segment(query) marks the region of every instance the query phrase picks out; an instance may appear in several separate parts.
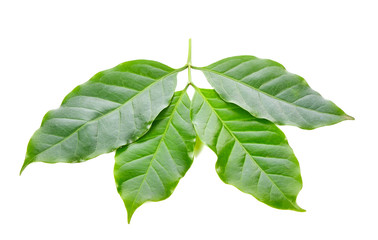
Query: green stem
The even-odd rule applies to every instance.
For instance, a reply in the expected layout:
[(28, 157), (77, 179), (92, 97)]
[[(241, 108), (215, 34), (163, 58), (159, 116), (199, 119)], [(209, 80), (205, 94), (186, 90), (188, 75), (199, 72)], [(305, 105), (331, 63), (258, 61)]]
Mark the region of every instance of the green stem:
[(191, 70), (192, 66), (191, 67), (192, 62), (191, 57), (192, 56), (191, 51), (191, 39), (189, 39), (189, 43), (188, 56), (187, 62), (188, 72), (188, 84), (193, 85), (191, 74)]
[(191, 76), (191, 67), (192, 66), (188, 65), (188, 84), (193, 85), (192, 79)]
[(187, 65), (190, 66), (191, 66), (192, 62), (191, 61), (191, 39), (189, 39), (189, 45), (188, 54)]
[(193, 69), (200, 70), (205, 69), (202, 67), (198, 67), (191, 65), (192, 70)]

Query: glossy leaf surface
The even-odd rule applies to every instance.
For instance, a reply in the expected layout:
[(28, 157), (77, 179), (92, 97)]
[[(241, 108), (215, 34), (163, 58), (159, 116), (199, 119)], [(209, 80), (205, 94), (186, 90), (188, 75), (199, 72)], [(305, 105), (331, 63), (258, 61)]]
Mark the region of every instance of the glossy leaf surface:
[(260, 59), (253, 56), (237, 56), (224, 59), (203, 68), (197, 68), (203, 71), (209, 82), (225, 101), (237, 104), (249, 112), (256, 117), (270, 120), (278, 124), (287, 125), (293, 125), (305, 129), (312, 129), (323, 126), (334, 124), (344, 120), (354, 119), (347, 115), (338, 107), (330, 101), (325, 99), (318, 93), (310, 88), (306, 81), (300, 76), (287, 72), (281, 64), (267, 59)]
[(148, 133), (135, 142), (117, 150), (115, 160), (116, 158), (114, 173), (118, 191), (122, 198), (127, 209), (129, 222), (136, 209), (144, 203), (148, 201), (159, 201), (165, 199), (170, 196), (181, 178), (183, 177), (191, 165), (193, 160), (193, 153), (195, 142), (195, 133), (190, 118), (190, 101), (185, 89), (184, 91), (176, 92), (169, 107), (159, 114)]
[(49, 112), (45, 115), (40, 128), (34, 134), (29, 143), (24, 164), (21, 171), (32, 162), (44, 162), (49, 163), (66, 162), (70, 163), (84, 161), (105, 153), (110, 152), (141, 137), (149, 128), (152, 122), (161, 111), (168, 106), (169, 102), (175, 91), (177, 70), (171, 68), (158, 62), (145, 60), (137, 60), (123, 63), (111, 69), (99, 72), (87, 82), (77, 87), (66, 96), (60, 108)]
[(298, 161), (288, 143), (285, 136), (274, 124), (267, 120), (259, 119), (252, 116), (246, 111), (236, 105), (224, 102), (214, 90), (206, 89), (197, 89), (192, 102), (191, 117), (197, 133), (201, 140), (206, 144), (217, 154), (218, 158), (216, 165), (216, 170), (219, 176), (225, 183), (233, 185), (242, 191), (252, 195), (259, 200), (273, 207), (281, 209), (289, 209), (297, 211), (305, 211), (296, 204), (297, 195), (302, 187), (302, 183)]

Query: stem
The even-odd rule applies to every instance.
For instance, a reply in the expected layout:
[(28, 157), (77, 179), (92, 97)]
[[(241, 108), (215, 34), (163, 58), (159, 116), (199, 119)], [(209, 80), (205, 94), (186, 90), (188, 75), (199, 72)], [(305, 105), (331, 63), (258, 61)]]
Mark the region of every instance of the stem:
[(193, 85), (191, 74), (191, 65), (188, 65), (188, 84)]
[(191, 61), (191, 47), (192, 43), (191, 45), (191, 39), (189, 39), (189, 45), (188, 54), (187, 65), (190, 66), (191, 66), (192, 62)]
[(189, 85), (193, 85), (191, 74), (191, 70), (192, 66), (191, 67), (192, 62), (191, 57), (192, 53), (191, 55), (191, 39), (189, 39), (189, 43), (188, 56), (187, 62), (188, 72), (188, 83)]

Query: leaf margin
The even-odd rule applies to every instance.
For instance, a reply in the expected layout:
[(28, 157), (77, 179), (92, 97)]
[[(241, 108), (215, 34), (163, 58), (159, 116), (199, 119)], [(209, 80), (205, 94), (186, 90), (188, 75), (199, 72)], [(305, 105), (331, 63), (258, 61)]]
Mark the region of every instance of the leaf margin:
[[(194, 127), (191, 122), (190, 115), (190, 109), (191, 101), (186, 91), (188, 84), (183, 90), (177, 91), (174, 94), (168, 107), (163, 110), (157, 117), (152, 125), (159, 124), (160, 119), (160, 115), (165, 115), (165, 110), (169, 110), (174, 99), (176, 94), (180, 94), (176, 102), (168, 121), (164, 131), (159, 142), (158, 146), (156, 146), (156, 151), (152, 157), (147, 170), (143, 175), (144, 175), (143, 179), (138, 190), (138, 194), (134, 199), (131, 206), (128, 205), (125, 199), (123, 199), (121, 191), (122, 184), (130, 179), (125, 181), (120, 184), (117, 181), (116, 171), (124, 165), (117, 167), (117, 157), (122, 154), (126, 151), (128, 147), (133, 146), (133, 144), (138, 144), (138, 141), (142, 141), (143, 144), (144, 137), (149, 137), (148, 135), (150, 131), (154, 131), (154, 128), (152, 126), (149, 130), (145, 135), (134, 142), (117, 149), (115, 156), (116, 162), (115, 160), (114, 173), (117, 190), (123, 201), (127, 212), (127, 217), (129, 225), (133, 215), (137, 209), (147, 202), (159, 202), (164, 200), (170, 197), (180, 181), (184, 177), (191, 166), (194, 160), (194, 153), (196, 141), (196, 137)], [(137, 199), (141, 190), (142, 185), (146, 182), (146, 178), (149, 171), (152, 167), (153, 162), (157, 161), (155, 156), (158, 151), (160, 146), (163, 141), (164, 143), (164, 138), (168, 131), (172, 122), (172, 120), (180, 103), (184, 105), (183, 100), (186, 96), (188, 102), (189, 100), (188, 113), (188, 119), (192, 127), (193, 141), (192, 147), (187, 154), (190, 161), (188, 168), (184, 171), (183, 175), (176, 179), (175, 184), (171, 186), (170, 193), (162, 198), (155, 200), (149, 200), (145, 201), (138, 206), (134, 207), (136, 199)], [(127, 162), (129, 163), (133, 161)]]
[[(347, 114), (333, 102), (327, 99), (323, 98), (321, 94), (311, 88), (305, 79), (298, 75), (287, 71), (285, 67), (281, 64), (273, 60), (260, 58), (250, 55), (238, 55), (236, 56), (228, 57), (217, 61), (207, 66), (201, 67), (192, 66), (192, 68), (201, 71), (205, 76), (210, 85), (213, 87), (224, 101), (235, 104), (239, 106), (247, 111), (255, 117), (269, 120), (279, 125), (284, 125), (295, 126), (307, 130), (312, 130), (321, 127), (333, 125), (341, 122), (347, 120), (355, 120), (355, 118)], [(247, 58), (247, 56), (251, 60), (255, 60), (268, 61), (290, 74), (294, 75), (302, 79), (302, 83), (304, 83), (310, 89), (321, 97), (326, 102), (334, 105), (334, 107), (341, 111), (344, 115), (330, 114), (332, 113), (319, 112), (312, 109), (303, 107), (284, 100), (263, 91), (253, 86), (243, 82), (238, 79), (228, 76), (223, 73), (218, 72), (211, 69), (210, 68), (214, 65), (221, 63), (223, 61), (231, 60), (235, 58)], [(339, 120), (324, 124), (324, 123), (312, 126), (308, 125), (301, 126), (294, 123), (288, 123), (276, 121), (275, 119), (264, 116), (260, 116), (256, 113), (254, 111), (253, 107), (247, 106), (244, 98), (243, 101), (245, 104), (227, 96), (220, 89), (219, 84), (214, 83), (211, 76), (206, 73), (217, 75), (221, 77), (230, 79), (235, 83), (240, 84), (252, 89), (259, 94), (263, 94), (268, 97), (276, 99), (280, 102), (302, 108), (306, 110), (314, 111), (317, 113), (328, 115), (340, 116)], [(231, 67), (233, 68), (226, 70), (229, 71), (235, 67)], [(245, 62), (239, 63), (241, 64)]]
[[(218, 170), (218, 164), (220, 159), (217, 153), (217, 150), (208, 144), (205, 140), (201, 139), (200, 135), (198, 132), (196, 125), (193, 120), (192, 110), (192, 106), (195, 102), (195, 96), (193, 96), (191, 108), (191, 117), (193, 124), (195, 130), (197, 135), (201, 140), (203, 144), (210, 148), (217, 156), (217, 161), (215, 167), (219, 177), (225, 184), (230, 185), (236, 188), (242, 192), (252, 196), (259, 201), (270, 207), (277, 209), (284, 210), (293, 210), (299, 212), (306, 212), (306, 210), (302, 208), (297, 204), (296, 199), (299, 193), (303, 186), (302, 180), (299, 167), (299, 163), (295, 156), (294, 157), (297, 162), (298, 166), (300, 183), (300, 187), (294, 200), (294, 202), (287, 198), (287, 197), (278, 187), (271, 179), (271, 181), (279, 190), (283, 194), (287, 200), (294, 208), (285, 208), (287, 209), (277, 207), (269, 204), (260, 199), (251, 193), (246, 191), (235, 185), (226, 181), (226, 179), (221, 176)], [(210, 91), (214, 91), (214, 93), (218, 95), (221, 100), (228, 104), (234, 105), (245, 111), (245, 110), (236, 105), (232, 103), (228, 103), (222, 99), (218, 93), (213, 89), (205, 89), (194, 86), (195, 90), (195, 94), (201, 95), (201, 98), (210, 106), (212, 105), (207, 101), (205, 96), (201, 92), (201, 90)], [(257, 118), (251, 115), (251, 117), (260, 120), (269, 122), (275, 126), (278, 130), (280, 132), (285, 136), (281, 130), (273, 123), (268, 120)], [(268, 176), (268, 175), (255, 160), (254, 160), (259, 168), (264, 174)], [(214, 109), (212, 109), (215, 113), (220, 120), (220, 118)], [(247, 150), (245, 148), (245, 153), (249, 154)], [(242, 143), (238, 140), (239, 143), (242, 147)], [(250, 154), (250, 156), (253, 161), (253, 156)], [(286, 137), (285, 137), (285, 141), (288, 143)], [(238, 138), (235, 136), (233, 137), (236, 139)], [(290, 150), (292, 148), (288, 145)]]
[[(167, 101), (166, 107), (168, 106), (174, 94), (174, 90), (177, 84), (177, 74), (187, 68), (186, 64), (184, 67), (174, 69), (160, 62), (155, 61), (153, 60), (140, 59), (136, 60), (132, 60), (121, 63), (112, 68), (101, 71), (92, 76), (90, 79), (77, 86), (66, 95), (62, 101), (61, 105), (57, 108), (48, 111), (44, 116), (41, 123), (39, 128), (34, 132), (30, 139), (28, 143), (27, 148), (25, 159), (19, 173), (20, 176), (29, 164), (36, 162), (42, 162), (50, 164), (61, 163), (60, 161), (53, 162), (39, 161), (35, 161), (35, 158), (40, 154), (56, 146), (65, 141), (70, 137), (79, 131), (81, 128), (86, 126), (89, 122), (93, 122), (97, 121), (108, 114), (112, 113), (119, 110), (144, 91), (140, 91), (125, 102), (114, 109), (100, 116), (95, 119), (88, 121), (73, 132), (60, 141), (48, 148), (40, 152), (34, 156), (28, 159), (28, 152), (30, 151), (31, 143), (35, 134), (42, 128), (48, 116), (51, 112), (59, 110), (67, 101), (72, 95), (77, 93), (80, 88), (85, 84), (90, 83), (94, 79), (105, 72), (122, 67), (126, 64), (137, 63), (141, 63), (158, 64), (167, 68), (171, 69), (171, 72), (163, 76), (147, 86), (144, 90), (151, 87), (169, 77), (175, 75), (173, 90), (171, 97)], [(129, 139), (125, 144), (118, 146), (114, 147), (106, 152), (101, 153), (87, 158), (82, 158), (79, 160), (72, 162), (66, 162), (69, 163), (78, 163), (87, 161), (96, 157), (103, 154), (112, 152), (116, 150), (124, 145), (135, 141), (147, 133), (152, 123), (159, 113), (150, 121), (152, 122), (147, 123), (146, 128), (142, 133), (132, 139)], [(160, 112), (164, 110), (163, 107)]]

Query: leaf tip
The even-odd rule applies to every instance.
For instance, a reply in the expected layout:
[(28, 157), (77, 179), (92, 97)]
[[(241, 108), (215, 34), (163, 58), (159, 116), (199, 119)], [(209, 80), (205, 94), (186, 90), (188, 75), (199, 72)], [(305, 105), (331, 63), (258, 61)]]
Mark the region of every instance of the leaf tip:
[(306, 210), (298, 206), (298, 209), (297, 207), (296, 211), (301, 212), (306, 212)]
[(348, 120), (355, 120), (355, 118), (349, 115), (345, 115), (345, 119)]
[(20, 170), (19, 175), (20, 176), (21, 176), (26, 167), (30, 164), (25, 160), (25, 161)]
[(128, 214), (128, 224), (130, 224), (132, 216), (133, 216), (133, 212), (128, 212), (127, 216)]
[(306, 212), (306, 210), (302, 208), (296, 203), (293, 204), (294, 208), (293, 210), (297, 211), (298, 212)]

